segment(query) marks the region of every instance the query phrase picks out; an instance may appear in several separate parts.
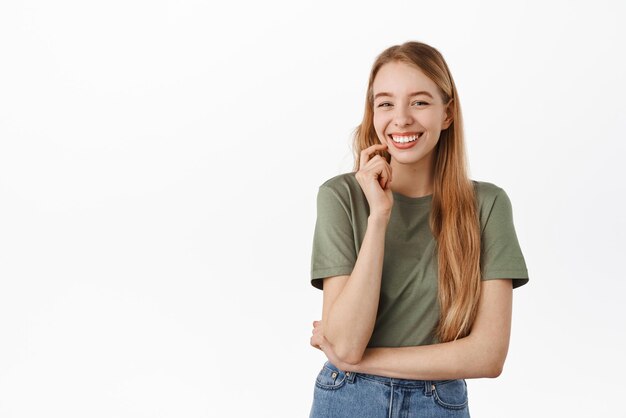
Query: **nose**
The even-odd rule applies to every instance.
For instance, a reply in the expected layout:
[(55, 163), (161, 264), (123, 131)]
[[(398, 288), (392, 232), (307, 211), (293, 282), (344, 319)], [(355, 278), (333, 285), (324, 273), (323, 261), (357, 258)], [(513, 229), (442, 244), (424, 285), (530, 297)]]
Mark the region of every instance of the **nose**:
[(394, 122), (396, 126), (403, 126), (410, 125), (413, 123), (413, 119), (410, 112), (405, 108), (403, 106), (399, 106), (394, 118), (395, 120)]

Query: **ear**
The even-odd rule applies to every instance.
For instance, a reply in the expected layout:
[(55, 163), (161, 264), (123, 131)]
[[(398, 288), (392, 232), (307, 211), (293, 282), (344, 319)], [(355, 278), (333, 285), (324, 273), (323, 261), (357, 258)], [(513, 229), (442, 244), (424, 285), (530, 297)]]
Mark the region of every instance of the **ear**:
[(442, 123), (442, 130), (448, 129), (451, 124), (452, 124), (454, 117), (454, 105), (453, 100), (455, 99), (450, 99), (446, 106), (445, 113), (446, 111), (446, 117)]

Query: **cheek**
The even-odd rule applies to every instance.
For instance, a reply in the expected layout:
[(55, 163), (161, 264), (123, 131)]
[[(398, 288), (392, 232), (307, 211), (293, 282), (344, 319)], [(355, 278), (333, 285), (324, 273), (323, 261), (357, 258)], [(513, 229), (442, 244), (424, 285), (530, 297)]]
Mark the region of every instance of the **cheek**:
[(373, 118), (373, 122), (374, 128), (376, 132), (379, 137), (384, 137), (384, 133), (386, 128), (387, 122), (384, 117), (379, 116), (381, 115), (374, 114)]
[(425, 115), (421, 115), (420, 119), (419, 120), (421, 124), (429, 129), (431, 129), (440, 125), (442, 121), (442, 120), (438, 119), (437, 115), (429, 114)]

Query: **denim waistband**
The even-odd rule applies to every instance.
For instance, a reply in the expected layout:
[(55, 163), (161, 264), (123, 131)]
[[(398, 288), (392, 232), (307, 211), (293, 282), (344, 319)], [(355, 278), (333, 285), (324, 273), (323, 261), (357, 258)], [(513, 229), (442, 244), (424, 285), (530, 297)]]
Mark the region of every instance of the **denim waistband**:
[[(349, 381), (353, 381), (355, 377), (361, 377), (379, 382), (391, 386), (397, 386), (419, 388), (424, 388), (430, 389), (431, 385), (436, 384), (441, 384), (455, 380), (456, 379), (434, 380), (427, 380), (409, 379), (395, 378), (359, 372), (347, 371), (346, 375)], [(337, 372), (344, 373), (344, 371), (339, 370), (336, 366), (329, 361), (325, 361), (325, 366)]]

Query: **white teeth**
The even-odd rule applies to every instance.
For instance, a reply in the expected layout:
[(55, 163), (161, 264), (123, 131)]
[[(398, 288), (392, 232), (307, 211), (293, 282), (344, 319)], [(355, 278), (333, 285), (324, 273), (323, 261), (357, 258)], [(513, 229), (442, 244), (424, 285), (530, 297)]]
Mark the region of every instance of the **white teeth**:
[(417, 135), (409, 136), (393, 136), (392, 134), (392, 140), (393, 138), (394, 142), (403, 143), (411, 142), (416, 140), (421, 134)]

